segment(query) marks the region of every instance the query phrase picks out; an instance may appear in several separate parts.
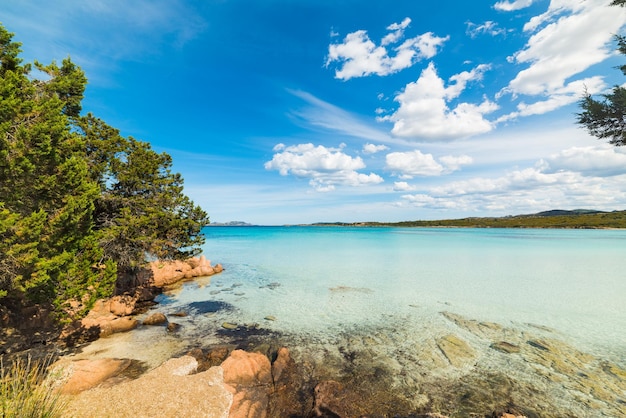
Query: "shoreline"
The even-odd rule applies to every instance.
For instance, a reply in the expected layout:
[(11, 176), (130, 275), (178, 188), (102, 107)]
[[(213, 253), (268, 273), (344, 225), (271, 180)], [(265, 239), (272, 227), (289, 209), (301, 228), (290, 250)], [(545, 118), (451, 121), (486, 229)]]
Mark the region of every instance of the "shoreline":
[[(624, 405), (619, 402), (619, 393), (626, 390), (626, 371), (617, 365), (578, 350), (562, 341), (555, 331), (536, 325), (523, 330), (471, 319), (449, 312), (443, 312), (440, 319), (447, 327), (447, 331), (422, 340), (419, 346), (409, 346), (407, 335), (413, 328), (399, 328), (397, 322), (381, 328), (347, 329), (333, 341), (317, 342), (277, 333), (264, 333), (262, 328), (248, 328), (241, 326), (212, 330), (222, 338), (216, 343), (202, 346), (203, 338), (186, 340), (173, 354), (173, 358), (191, 354), (201, 364), (216, 358), (216, 351), (230, 354), (243, 348), (247, 353), (262, 353), (272, 364), (283, 346), (287, 348), (294, 363), (288, 392), (301, 400), (294, 408), (299, 408), (299, 416), (315, 416), (316, 395), (335, 408), (335, 416), (360, 416), (339, 400), (349, 400), (349, 404), (357, 404), (376, 416), (419, 416), (462, 417), (472, 414), (483, 416), (518, 416), (535, 417), (573, 415), (584, 416), (592, 411), (604, 411), (613, 417), (626, 412)], [(84, 396), (90, 399), (112, 393), (105, 385)], [(268, 392), (266, 410), (271, 401), (275, 408), (278, 400), (271, 398), (277, 387), (266, 386)], [(392, 360), (380, 355), (390, 350), (406, 353)], [(576, 396), (563, 391), (563, 384), (575, 392)], [(287, 416), (283, 415), (238, 415), (243, 416)], [(236, 409), (230, 409), (230, 416), (236, 416)], [(166, 334), (169, 338), (177, 338), (175, 334)], [(210, 367), (222, 367), (219, 363)]]

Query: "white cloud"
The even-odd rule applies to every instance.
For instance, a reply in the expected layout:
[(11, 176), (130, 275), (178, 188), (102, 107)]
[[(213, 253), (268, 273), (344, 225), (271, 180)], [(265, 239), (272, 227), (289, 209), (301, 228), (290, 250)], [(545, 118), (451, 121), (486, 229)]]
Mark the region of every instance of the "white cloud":
[(411, 20), (407, 17), (400, 23), (396, 23), (386, 27), (390, 32), (381, 41), (380, 45), (376, 45), (369, 37), (366, 30), (360, 30), (350, 33), (344, 38), (343, 42), (329, 45), (328, 54), (326, 64), (327, 68), (332, 62), (337, 62), (341, 65), (335, 72), (335, 77), (343, 80), (375, 74), (381, 76), (389, 75), (411, 66), (421, 59), (432, 58), (443, 44), (450, 37), (440, 38), (429, 32), (406, 40), (401, 44), (393, 49), (396, 54), (391, 57), (387, 48), (401, 40), (404, 36), (404, 32)]
[(270, 161), (266, 162), (264, 166), (266, 170), (277, 170), (281, 175), (286, 176), (290, 174), (300, 178), (309, 178), (309, 184), (318, 191), (329, 191), (334, 189), (336, 185), (356, 186), (381, 183), (384, 179), (375, 173), (365, 174), (360, 173), (356, 171), (365, 167), (363, 160), (359, 157), (354, 158), (342, 152), (340, 148), (328, 148), (320, 145), (316, 147), (310, 143), (285, 147), (282, 143), (273, 148), (277, 152)]
[(509, 1), (506, 0), (498, 2), (494, 5), (495, 10), (506, 11), (513, 11), (518, 10), (529, 7), (533, 2), (535, 0), (519, 0)]
[(602, 144), (596, 146), (572, 147), (537, 162), (534, 166), (510, 171), (499, 177), (477, 177), (428, 188), (419, 194), (402, 196), (401, 204), (434, 209), (451, 209), (468, 212), (480, 212), (531, 213), (535, 211), (557, 208), (569, 209), (580, 208), (595, 208), (602, 209), (623, 207), (626, 203), (626, 150)]
[(584, 93), (595, 94), (599, 93), (605, 89), (606, 85), (601, 76), (597, 76), (571, 82), (562, 88), (554, 90), (548, 98), (544, 100), (539, 100), (531, 104), (527, 104), (523, 101), (517, 105), (517, 111), (510, 113), (499, 118), (496, 122), (501, 122), (523, 116), (527, 116), (546, 113), (567, 105), (578, 102)]
[(368, 143), (363, 146), (363, 152), (366, 154), (372, 154), (387, 150), (390, 148), (384, 145), (377, 145), (369, 143)]
[(467, 165), (473, 163), (472, 157), (465, 155), (460, 156), (445, 156), (440, 158), (439, 161), (446, 167), (448, 172), (456, 171), (460, 169), (463, 165)]
[(542, 162), (546, 164), (542, 171), (551, 173), (565, 171), (576, 172), (586, 176), (591, 176), (606, 177), (626, 174), (626, 149), (603, 144), (602, 145), (585, 147), (574, 147), (564, 150), (557, 154), (551, 156), (546, 160)]
[(416, 189), (416, 187), (412, 185), (410, 185), (406, 182), (402, 181), (398, 182), (394, 182), (393, 190), (396, 191), (401, 191), (405, 192), (408, 191), (412, 191)]
[(382, 142), (388, 142), (392, 139), (389, 134), (368, 124), (353, 114), (320, 99), (307, 92), (299, 90), (288, 90), (288, 92), (308, 103), (310, 107), (292, 113), (303, 120), (309, 125), (356, 138)]
[(384, 37), (381, 42), (381, 45), (386, 45), (398, 42), (404, 35), (404, 30), (410, 25), (411, 19), (407, 17), (400, 23), (395, 23), (388, 26), (386, 30), (393, 31)]
[(436, 161), (432, 154), (425, 154), (418, 150), (404, 152), (395, 152), (387, 154), (386, 159), (386, 168), (392, 171), (401, 178), (406, 179), (410, 179), (416, 176), (436, 176), (452, 172), (458, 170), (464, 165), (472, 163), (472, 158), (465, 155), (456, 157), (454, 156), (445, 156)]
[(461, 102), (452, 109), (449, 108), (447, 102), (458, 97), (465, 88), (468, 82), (481, 80), (484, 72), (490, 68), (486, 65), (480, 65), (468, 72), (463, 72), (450, 77), (451, 84), (446, 88), (444, 82), (437, 73), (432, 61), (422, 72), (417, 81), (407, 84), (402, 92), (397, 95), (395, 99), (400, 105), (396, 112), (391, 115), (377, 118), (381, 121), (390, 121), (394, 123), (392, 133), (397, 136), (414, 139), (456, 139), (488, 132), (493, 128), (492, 124), (483, 116), (492, 112), (498, 108), (496, 104), (485, 98), (479, 105)]
[(485, 34), (485, 35), (494, 36), (502, 35), (506, 34), (506, 30), (502, 28), (498, 27), (498, 23), (491, 21), (487, 21), (482, 24), (475, 24), (471, 22), (466, 23), (467, 27), (466, 32), (472, 39), (477, 37), (477, 36)]
[(444, 173), (444, 167), (435, 160), (432, 154), (424, 154), (417, 150), (407, 152), (395, 152), (387, 154), (386, 159), (386, 167), (390, 170), (396, 173), (402, 178), (410, 179), (416, 176), (436, 176)]
[(518, 64), (529, 64), (527, 68), (519, 72), (504, 91), (515, 94), (552, 96), (567, 87), (565, 81), (594, 65), (603, 61), (612, 54), (611, 39), (626, 22), (626, 15), (614, 7), (609, 7), (606, 0), (573, 1), (569, 0), (553, 0), (547, 12), (532, 19), (524, 28), (527, 32), (538, 31), (531, 36), (524, 49), (513, 55), (512, 60)]

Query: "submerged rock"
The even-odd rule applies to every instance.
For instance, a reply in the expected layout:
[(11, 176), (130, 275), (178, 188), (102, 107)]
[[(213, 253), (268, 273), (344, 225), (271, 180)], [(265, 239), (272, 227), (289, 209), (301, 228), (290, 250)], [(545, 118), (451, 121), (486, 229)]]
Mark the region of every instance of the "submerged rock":
[(508, 354), (515, 353), (519, 353), (520, 351), (520, 347), (514, 344), (504, 341), (497, 341), (490, 345), (491, 348)]
[(181, 325), (177, 323), (173, 322), (169, 322), (171, 323), (168, 323), (167, 328), (166, 328), (168, 332), (174, 332), (178, 331), (181, 327)]
[(454, 335), (450, 334), (436, 340), (439, 348), (451, 365), (455, 367), (462, 367), (472, 363), (476, 356), (476, 352), (465, 341)]

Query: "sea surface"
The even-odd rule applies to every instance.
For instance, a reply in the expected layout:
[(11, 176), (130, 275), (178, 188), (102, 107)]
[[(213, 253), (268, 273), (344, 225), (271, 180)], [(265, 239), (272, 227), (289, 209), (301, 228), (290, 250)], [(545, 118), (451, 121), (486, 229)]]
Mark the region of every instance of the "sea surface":
[(237, 323), (260, 321), (268, 315), (278, 318), (269, 325), (280, 331), (322, 334), (347, 326), (379, 321), (414, 313), (417, 306), (427, 313), (450, 311), (475, 319), (505, 323), (531, 323), (552, 328), (590, 348), (624, 355), (626, 348), (626, 230), (483, 229), (429, 228), (295, 227), (209, 227), (204, 229), (207, 239), (203, 253), (214, 263), (221, 263), (226, 270), (205, 286), (186, 285), (173, 299), (179, 304), (210, 300), (225, 302), (234, 305), (232, 320)]
[[(520, 403), (539, 392), (537, 404), (529, 406), (531, 412), (546, 406), (557, 408), (554, 416), (610, 416), (624, 412), (626, 392), (621, 374), (626, 366), (626, 230), (479, 229), (305, 226), (265, 227), (205, 227), (204, 255), (214, 264), (221, 263), (225, 270), (217, 275), (184, 283), (159, 296), (157, 309), (169, 315), (183, 311), (189, 316), (169, 318), (183, 326), (176, 336), (161, 337), (154, 329), (143, 329), (111, 341), (111, 350), (141, 351), (132, 346), (149, 344), (163, 357), (191, 346), (210, 346), (224, 341), (224, 325), (241, 329), (266, 331), (281, 336), (281, 341), (303, 357), (317, 358), (320, 363), (336, 356), (340, 361), (366, 358), (391, 375), (386, 384), (424, 393), (432, 376), (451, 377), (501, 373), (527, 385), (513, 401)], [(502, 339), (519, 347), (518, 353), (504, 354), (493, 349), (493, 343)], [(447, 348), (459, 338), (470, 353), (453, 359)], [(603, 385), (611, 379), (611, 390), (600, 393), (587, 388), (594, 384)], [(423, 398), (433, 406), (433, 394), (425, 394)], [(370, 367), (362, 360), (360, 368)], [(446, 410), (442, 399), (439, 410)]]

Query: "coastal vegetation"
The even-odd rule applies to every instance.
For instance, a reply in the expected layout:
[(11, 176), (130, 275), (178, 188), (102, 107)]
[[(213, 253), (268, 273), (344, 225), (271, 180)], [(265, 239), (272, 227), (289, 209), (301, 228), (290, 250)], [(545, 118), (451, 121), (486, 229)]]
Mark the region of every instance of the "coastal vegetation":
[(66, 402), (52, 384), (45, 380), (47, 361), (39, 362), (30, 359), (25, 360), (18, 358), (9, 365), (5, 365), (0, 358), (0, 416), (8, 418), (19, 417), (46, 418), (62, 417)]
[(197, 255), (204, 238), (200, 229), (209, 222), (207, 214), (184, 194), (182, 176), (172, 171), (172, 159), (168, 154), (154, 152), (149, 143), (122, 136), (119, 131), (94, 115), (82, 112), (82, 101), (87, 82), (84, 72), (67, 57), (61, 62), (24, 64), (20, 58), (21, 44), (13, 41), (13, 35), (0, 25), (0, 306), (22, 306), (35, 303), (50, 307), (61, 319), (70, 300), (79, 301), (84, 308), (77, 315), (83, 315), (98, 298), (112, 296), (118, 277), (131, 274), (151, 259), (182, 259)]
[(626, 228), (626, 211), (600, 212), (602, 211), (582, 210), (567, 211), (561, 210), (553, 210), (535, 214), (500, 217), (470, 217), (457, 219), (437, 220), (422, 220), (395, 222), (389, 223), (373, 222), (314, 224), (317, 225), (368, 226), (411, 227), (452, 227), (475, 228), (561, 228), (594, 229), (610, 228), (621, 229)]

